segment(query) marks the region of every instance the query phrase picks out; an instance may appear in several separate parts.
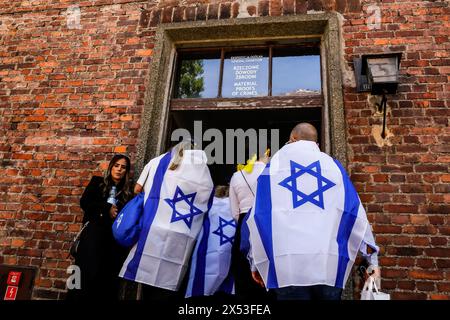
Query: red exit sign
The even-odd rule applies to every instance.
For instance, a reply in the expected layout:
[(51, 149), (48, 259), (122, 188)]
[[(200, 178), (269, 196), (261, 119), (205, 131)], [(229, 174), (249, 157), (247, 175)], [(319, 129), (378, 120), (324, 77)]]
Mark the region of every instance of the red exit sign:
[(4, 300), (16, 300), (18, 289), (18, 287), (12, 286), (8, 286), (6, 290), (5, 297), (4, 295)]
[(22, 272), (14, 271), (10, 271), (12, 272), (9, 272), (7, 280), (7, 285), (14, 286), (19, 286), (19, 283), (21, 278)]

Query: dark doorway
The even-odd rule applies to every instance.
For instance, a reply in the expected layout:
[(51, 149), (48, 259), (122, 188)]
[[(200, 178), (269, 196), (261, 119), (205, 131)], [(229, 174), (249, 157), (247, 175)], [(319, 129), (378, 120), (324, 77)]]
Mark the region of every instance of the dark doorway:
[[(319, 134), (319, 141), (321, 141), (322, 124), (321, 117), (321, 108), (295, 108), (291, 109), (268, 109), (246, 110), (190, 110), (174, 111), (170, 112), (168, 131), (166, 146), (173, 144), (170, 140), (172, 132), (180, 127), (188, 130), (193, 138), (194, 134), (194, 121), (201, 121), (202, 127), (202, 134), (207, 130), (211, 128), (218, 129), (222, 134), (225, 142), (225, 133), (226, 129), (242, 129), (245, 131), (252, 128), (257, 131), (260, 129), (267, 129), (269, 138), (271, 129), (279, 129), (279, 139), (278, 144), (280, 149), (289, 139), (289, 135), (293, 127), (300, 122), (309, 122), (315, 126)], [(233, 164), (212, 164), (209, 166), (213, 180), (215, 185), (228, 185), (232, 175), (236, 170), (237, 160), (236, 149), (234, 153), (235, 157)], [(203, 150), (210, 142), (207, 141), (203, 143)], [(224, 147), (224, 154), (226, 157), (226, 151)], [(247, 152), (246, 159), (250, 157)]]

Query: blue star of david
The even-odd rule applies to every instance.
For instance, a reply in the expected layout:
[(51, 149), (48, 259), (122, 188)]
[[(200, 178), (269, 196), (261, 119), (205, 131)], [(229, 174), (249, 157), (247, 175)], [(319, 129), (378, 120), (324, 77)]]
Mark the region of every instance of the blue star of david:
[[(336, 184), (321, 175), (321, 169), (319, 161), (314, 162), (306, 167), (299, 164), (291, 160), (290, 162), (291, 170), (291, 175), (278, 184), (292, 192), (293, 209), (294, 209), (308, 202), (309, 202), (323, 209), (324, 209), (323, 193), (334, 186)], [(301, 176), (306, 173), (307, 173), (316, 178), (317, 178), (318, 189), (310, 194), (308, 195), (298, 190), (297, 183), (297, 178)]]
[[(173, 199), (168, 198), (164, 199), (169, 205), (173, 210), (171, 219), (171, 223), (181, 220), (185, 222), (190, 230), (192, 224), (193, 218), (196, 215), (202, 214), (202, 210), (201, 210), (194, 206), (194, 201), (196, 194), (196, 192), (186, 195), (183, 192), (180, 187), (177, 186)], [(176, 210), (176, 203), (181, 201), (185, 201), (189, 206), (189, 213), (184, 214)]]
[(232, 244), (233, 244), (234, 238), (234, 234), (232, 237), (228, 237), (225, 233), (224, 235), (223, 229), (227, 226), (230, 226), (236, 228), (236, 223), (234, 219), (232, 219), (228, 221), (226, 220), (221, 217), (219, 217), (219, 227), (214, 231), (212, 233), (219, 236), (220, 238), (220, 247), (228, 242)]

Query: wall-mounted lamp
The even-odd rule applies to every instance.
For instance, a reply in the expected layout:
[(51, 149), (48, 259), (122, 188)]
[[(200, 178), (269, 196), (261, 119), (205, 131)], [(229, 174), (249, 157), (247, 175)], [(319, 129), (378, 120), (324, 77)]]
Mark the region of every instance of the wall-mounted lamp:
[(383, 127), (381, 135), (385, 139), (386, 115), (386, 105), (387, 101), (386, 94), (395, 94), (399, 83), (398, 78), (400, 62), (402, 54), (400, 53), (388, 53), (384, 54), (364, 55), (360, 58), (354, 58), (355, 77), (357, 86), (357, 92), (370, 92), (374, 95), (383, 95), (382, 100), (378, 110), (383, 112)]

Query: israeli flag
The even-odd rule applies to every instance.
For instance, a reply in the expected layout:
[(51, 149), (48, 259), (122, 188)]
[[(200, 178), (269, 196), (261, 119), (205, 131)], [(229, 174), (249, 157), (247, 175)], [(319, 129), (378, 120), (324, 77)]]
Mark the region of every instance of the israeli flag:
[(259, 178), (254, 206), (248, 221), (253, 266), (259, 271), (267, 288), (279, 288), (289, 286), (308, 286), (321, 284), (343, 288), (346, 282), (367, 229), (370, 228), (365, 211), (350, 180), (341, 164), (326, 154), (320, 151), (316, 143), (308, 141), (299, 141), (285, 146), (275, 154)]
[(214, 197), (213, 203), (208, 215), (205, 217), (202, 229), (192, 257), (189, 279), (186, 293), (186, 297), (197, 296), (207, 296), (212, 295), (218, 291), (222, 291), (226, 293), (233, 293), (234, 281), (229, 273), (231, 262), (231, 252), (236, 230), (237, 223), (232, 216), (231, 211), (229, 198), (220, 198)]
[(145, 198), (141, 232), (138, 241), (131, 250), (123, 266), (119, 276), (129, 280), (138, 282), (174, 291), (178, 290), (186, 272), (196, 239), (200, 231), (205, 213), (209, 210), (213, 195), (213, 184), (207, 164), (206, 154), (200, 150), (184, 150), (184, 156), (178, 168), (174, 170), (169, 169), (172, 157), (170, 152), (152, 160), (148, 165), (148, 178), (144, 186)]

